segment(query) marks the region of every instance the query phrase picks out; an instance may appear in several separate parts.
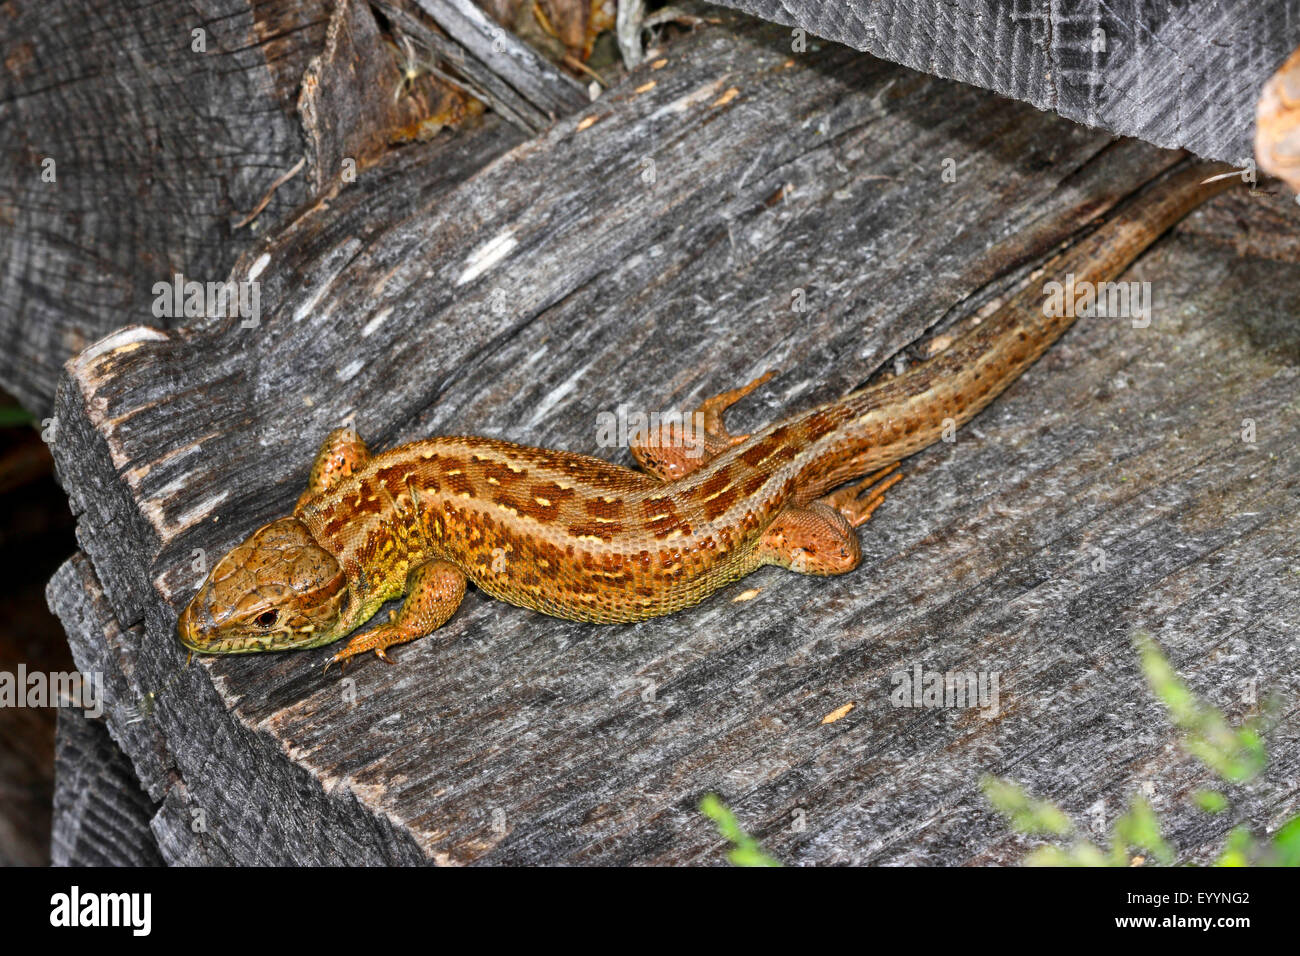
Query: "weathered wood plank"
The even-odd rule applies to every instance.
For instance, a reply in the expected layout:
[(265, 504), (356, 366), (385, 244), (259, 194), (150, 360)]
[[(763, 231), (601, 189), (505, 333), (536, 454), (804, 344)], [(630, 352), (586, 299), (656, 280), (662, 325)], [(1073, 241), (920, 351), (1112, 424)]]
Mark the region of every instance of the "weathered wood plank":
[[(388, 220), (339, 199), (242, 258), (234, 273), (262, 281), (263, 324), (124, 334), (73, 361), (59, 395), (56, 462), (76, 510), (84, 553), (51, 587), (51, 602), (95, 610), (65, 616), (78, 655), (108, 668), (115, 715), (153, 689), (157, 701), (144, 728), (182, 784), (151, 795), (176, 802), (164, 857), (244, 861), (655, 862), (716, 859), (718, 838), (693, 809), (701, 794), (717, 789), (777, 854), (796, 863), (1008, 860), (1018, 848), (974, 794), (981, 771), (1012, 774), (1077, 811), (1156, 774), (1177, 841), (1199, 853), (1233, 821), (1193, 822), (1176, 803), (1204, 774), (1166, 747), (1174, 737), (1140, 687), (1127, 639), (1137, 625), (1153, 629), (1200, 692), (1238, 714), (1234, 685), (1257, 672), (1285, 689), (1295, 687), (1297, 464), (1299, 345), (1288, 313), (1300, 281), (1293, 231), (1295, 211), (1225, 196), (1132, 270), (1157, 290), (1152, 328), (1086, 320), (955, 442), (926, 451), (862, 536), (868, 563), (843, 579), (806, 579), (768, 569), (685, 614), (626, 627), (590, 627), (545, 618), (472, 595), (438, 636), (400, 649), (396, 668), (367, 661), (341, 680), (320, 674), (324, 652), (185, 662), (171, 628), (199, 578), (195, 548), (212, 558), (293, 502), (319, 436), (347, 419), (377, 448), (429, 433), (466, 431), (608, 455), (597, 443), (597, 410), (679, 408), (773, 366), (783, 373), (737, 412), (738, 430), (847, 391), (938, 326), (964, 318), (1176, 157), (835, 47), (793, 59), (783, 30), (731, 23), (686, 39), (584, 112)], [(917, 666), (1000, 672), (1005, 689), (999, 717), (890, 706), (891, 674)], [(1273, 816), (1297, 806), (1293, 750), (1280, 758), (1252, 805)], [(180, 824), (194, 806), (209, 811), (202, 839)], [(1246, 415), (1258, 423), (1255, 445), (1238, 440)], [(852, 700), (856, 708), (832, 725), (821, 717)], [(1106, 551), (1106, 571), (1091, 571), (1095, 546)], [(811, 308), (791, 310), (798, 289)]]
[[(220, 279), (255, 234), (231, 229), (301, 157), (304, 147), (293, 107), (303, 70), (323, 39), (329, 9), (324, 0), (279, 0), (254, 6), (246, 0), (203, 0), (187, 5), (54, 0), (8, 4), (0, 41), (5, 79), (0, 100), (0, 123), (6, 131), (0, 157), (0, 355), (0, 382), (36, 414), (49, 413), (59, 372), (65, 359), (124, 322), (167, 324), (151, 314), (152, 283), (174, 272)], [(306, 179), (295, 177), (275, 192), (263, 213), (265, 223), (278, 222), (307, 196)], [(204, 53), (195, 51), (193, 30), (203, 30)], [(42, 179), (52, 161), (53, 182)]]
[(55, 766), (56, 778), (51, 860), (55, 866), (157, 866), (164, 862), (149, 826), (155, 809), (141, 789), (129, 759), (118, 748), (103, 725), (76, 710), (59, 710)]
[[(345, 177), (385, 157), (392, 142), (420, 138), (473, 110), (469, 98), (422, 69), (409, 90), (395, 96), (401, 76), (394, 51), (365, 0), (200, 0), (188, 5), (54, 0), (9, 3), (0, 24), (0, 123), (7, 132), (0, 157), (0, 383), (42, 418), (50, 412), (61, 364), (69, 357), (124, 323), (174, 328), (187, 318), (155, 314), (155, 284), (178, 273), (201, 282), (225, 281), (236, 258), (308, 206), (332, 194)], [(521, 128), (532, 130), (586, 99), (579, 88), (537, 57), (518, 53), (519, 41), (498, 27), (490, 38), (512, 54), (498, 58), (509, 79), (494, 77), (493, 62), (474, 61), (474, 78), (504, 87), (513, 82), (540, 101)], [(470, 55), (454, 40), (445, 40), (444, 53), (464, 66)]]
[[(159, 668), (143, 626), (120, 627), (87, 560), (78, 553), (59, 570), (47, 589), (51, 607), (64, 623), (79, 671), (104, 675), (108, 707), (104, 720), (113, 739), (130, 758), (144, 793), (156, 810), (150, 824), (161, 858), (172, 864), (219, 865), (287, 862), (368, 864), (415, 862), (423, 859), (408, 837), (359, 808), (356, 801), (328, 795), (302, 770), (284, 777), (283, 752), (263, 734), (225, 718), (212, 683), (202, 670), (171, 661)], [(170, 716), (177, 705), (188, 711), (185, 729), (170, 723)], [(197, 715), (202, 711), (215, 718), (209, 723)], [(265, 814), (268, 807), (278, 808), (273, 817)]]
[(486, 75), (499, 78), (549, 120), (558, 119), (585, 105), (588, 99), (583, 87), (556, 68), (494, 21), (473, 0), (413, 0), (414, 4), (432, 19), (463, 52), (454, 64), (463, 67), (470, 61), (486, 66)]
[(815, 0), (719, 0), (724, 5), (824, 37), (922, 71), (976, 85), (1054, 111), (1067, 118), (1171, 148), (1186, 148), (1206, 157), (1239, 164), (1251, 156), (1255, 105), (1267, 78), (1300, 43), (1300, 4), (1295, 0), (1244, 0), (1188, 3), (1179, 0)]

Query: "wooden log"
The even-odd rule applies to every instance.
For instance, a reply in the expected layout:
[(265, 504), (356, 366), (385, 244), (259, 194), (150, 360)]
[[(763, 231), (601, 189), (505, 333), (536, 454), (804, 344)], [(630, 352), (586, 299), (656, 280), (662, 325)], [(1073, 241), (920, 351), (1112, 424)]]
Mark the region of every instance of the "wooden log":
[[(295, 500), (320, 436), (349, 420), (376, 449), (430, 433), (470, 432), (630, 459), (598, 444), (597, 411), (681, 409), (772, 366), (782, 372), (734, 414), (738, 431), (840, 394), (914, 356), (1179, 157), (833, 46), (791, 58), (784, 31), (730, 18), (675, 45), (589, 108), (422, 201), (401, 203), (423, 171), (354, 189), (241, 258), (235, 277), (260, 276), (264, 320), (167, 331), (125, 330), (73, 360), (59, 392), (56, 462), (76, 513), (82, 551), (49, 588), (79, 660), (108, 670), (111, 728), (152, 692), (153, 708), (123, 747), (170, 769), (174, 783), (145, 785), (172, 805), (164, 858), (242, 862), (706, 862), (721, 859), (718, 835), (694, 809), (704, 792), (718, 791), (776, 855), (790, 862), (1009, 862), (1024, 850), (978, 795), (980, 773), (1010, 774), (1079, 814), (1105, 797), (1109, 823), (1129, 792), (1150, 782), (1173, 841), (1202, 860), (1237, 818), (1197, 816), (1181, 798), (1208, 780), (1144, 690), (1128, 640), (1136, 627), (1152, 629), (1196, 690), (1239, 717), (1243, 681), (1295, 687), (1297, 480), (1299, 341), (1289, 310), (1300, 284), (1293, 208), (1262, 195), (1221, 197), (1136, 265), (1127, 278), (1153, 283), (1152, 327), (1086, 319), (966, 431), (907, 462), (907, 478), (863, 532), (864, 567), (839, 579), (814, 579), (766, 569), (683, 614), (630, 626), (601, 628), (550, 619), (473, 595), (438, 636), (399, 649), (394, 668), (367, 660), (342, 679), (320, 673), (327, 651), (186, 661), (173, 633), (175, 617), (214, 558)], [(892, 706), (893, 676), (916, 668), (1000, 673), (1003, 698), (995, 720), (973, 711)], [(1296, 749), (1283, 748), (1241, 812), (1274, 821), (1298, 808)], [(371, 189), (405, 214), (388, 216), (354, 197)], [(202, 835), (183, 824), (203, 810)]]
[[(491, 19), (471, 0), (413, 0), (414, 4), (432, 19), (463, 52), (453, 65), (470, 70), (470, 64), (481, 64), (485, 71), (484, 76), (500, 79), (547, 119), (553, 121), (587, 104), (587, 96), (579, 84), (543, 59), (533, 50)], [(541, 129), (546, 123), (540, 123), (536, 128)]]
[(57, 866), (157, 866), (163, 862), (149, 824), (155, 809), (141, 788), (129, 760), (111, 739), (105, 726), (80, 711), (63, 708), (59, 711), (55, 768), (56, 780), (52, 834), (52, 863)]
[[(381, 159), (393, 141), (425, 137), (473, 109), (467, 97), (423, 70), (404, 95), (393, 41), (363, 0), (200, 0), (181, 7), (137, 1), (87, 4), (82, 0), (9, 4), (0, 35), (0, 63), (6, 79), (0, 122), (9, 134), (0, 158), (0, 383), (40, 418), (50, 414), (58, 372), (66, 359), (124, 323), (169, 328), (185, 323), (187, 317), (155, 314), (155, 285), (178, 273), (203, 283), (224, 281), (239, 255), (336, 190), (346, 176)], [(527, 119), (505, 114), (529, 132), (586, 100), (580, 89), (494, 24), (487, 42), (506, 51), (483, 60), (448, 38), (443, 53), (470, 72), (475, 88), (521, 89), (535, 100)], [(482, 53), (477, 32), (470, 48)]]
[(1176, 0), (1021, 0), (1013, 4), (999, 0), (719, 0), (726, 5), (936, 75), (965, 82), (1028, 102), (1076, 121), (1171, 148), (1185, 148), (1203, 156), (1242, 165), (1251, 157), (1255, 106), (1265, 81), (1300, 43), (1300, 4), (1293, 0), (1237, 0), (1233, 2), (1187, 3)]
[[(0, 383), (39, 416), (49, 414), (59, 370), (66, 358), (126, 322), (169, 325), (151, 313), (152, 284), (176, 271), (207, 279), (223, 279), (241, 250), (256, 240), (256, 233), (232, 228), (304, 154), (294, 104), (303, 71), (323, 40), (328, 15), (325, 0), (293, 0), (253, 6), (246, 0), (203, 0), (183, 6), (135, 1), (88, 4), (79, 0), (54, 0), (8, 6), (3, 34), (5, 85), (0, 111), (7, 146), (0, 154), (0, 261), (6, 263), (0, 296)], [(293, 178), (273, 193), (264, 210), (262, 225), (279, 222), (308, 196), (306, 178)]]

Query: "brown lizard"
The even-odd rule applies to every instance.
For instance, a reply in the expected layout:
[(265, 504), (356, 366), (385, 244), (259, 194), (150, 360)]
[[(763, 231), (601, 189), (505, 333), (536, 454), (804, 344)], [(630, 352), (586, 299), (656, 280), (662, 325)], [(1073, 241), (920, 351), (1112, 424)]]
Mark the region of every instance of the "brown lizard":
[[(220, 561), (177, 621), (183, 645), (205, 653), (236, 653), (322, 646), (352, 633), (395, 596), (407, 595), (401, 609), (333, 654), (329, 664), (371, 650), (386, 660), (385, 648), (429, 634), (452, 617), (470, 580), (491, 596), (554, 616), (588, 622), (632, 622), (679, 611), (766, 564), (815, 575), (843, 574), (856, 568), (862, 558), (856, 532), (881, 503), (899, 462), (975, 416), (1042, 354), (1074, 321), (1074, 310), (1046, 310), (1042, 287), (1032, 282), (938, 355), (900, 376), (781, 420), (749, 436), (730, 436), (721, 420), (725, 410), (769, 377), (705, 401), (703, 452), (670, 425), (643, 437), (632, 449), (644, 472), (595, 458), (480, 437), (435, 437), (371, 455), (353, 430), (339, 429), (327, 436), (293, 514), (261, 527)], [(1197, 164), (1169, 174), (1044, 268), (1043, 281), (1074, 274), (1077, 283), (1110, 281), (1187, 212), (1229, 183), (1203, 181), (1216, 170)]]

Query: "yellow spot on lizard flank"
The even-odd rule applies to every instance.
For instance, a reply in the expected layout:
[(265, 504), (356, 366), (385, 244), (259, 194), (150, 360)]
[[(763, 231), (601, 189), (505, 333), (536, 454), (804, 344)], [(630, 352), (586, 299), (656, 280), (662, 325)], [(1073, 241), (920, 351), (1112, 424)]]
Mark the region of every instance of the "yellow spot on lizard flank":
[(598, 536), (585, 534), (577, 536), (576, 540), (581, 541), (601, 542), (603, 539)]
[(514, 464), (510, 462), (505, 462), (506, 466), (511, 472), (516, 473), (521, 473), (525, 470), (523, 468)]
[(612, 524), (618, 523), (618, 519), (602, 517), (596, 517), (594, 519), (597, 523)]
[(656, 82), (652, 80), (635, 89), (635, 93), (639, 94), (647, 92), (656, 86)]
[(733, 598), (733, 603), (740, 603), (749, 601), (758, 596), (761, 592), (762, 588), (752, 588), (746, 590), (740, 594)]
[(601, 496), (601, 500), (605, 503), (611, 504), (616, 502), (618, 499), (612, 496)]
[(496, 485), (500, 485), (500, 481), (495, 478), (489, 476), (486, 480), (488, 484)]
[(598, 117), (594, 116), (587, 116), (577, 124), (576, 131), (583, 131), (589, 128), (598, 121)]
[(469, 499), (474, 496), (469, 492), (462, 492), (457, 496), (464, 499)]
[(572, 484), (556, 479), (554, 483), (559, 488), (562, 490), (569, 490), (573, 487)]
[(663, 540), (671, 540), (683, 536), (683, 531), (679, 528), (675, 528), (665, 536)]
[(552, 503), (550, 499), (538, 496), (534, 496), (534, 501), (538, 504), (543, 507), (550, 507)]
[(732, 101), (739, 94), (739, 90), (735, 87), (731, 87), (717, 100), (711, 105), (714, 107), (720, 107), (725, 105)]
[(729, 482), (724, 485), (715, 492), (707, 496), (704, 500), (706, 501), (710, 501), (718, 497), (731, 488), (731, 484)]
[(462, 469), (453, 469), (446, 472), (448, 476), (460, 475), (464, 473)]
[(825, 715), (820, 722), (824, 725), (833, 723), (839, 720), (845, 716), (855, 708), (855, 703), (851, 701)]

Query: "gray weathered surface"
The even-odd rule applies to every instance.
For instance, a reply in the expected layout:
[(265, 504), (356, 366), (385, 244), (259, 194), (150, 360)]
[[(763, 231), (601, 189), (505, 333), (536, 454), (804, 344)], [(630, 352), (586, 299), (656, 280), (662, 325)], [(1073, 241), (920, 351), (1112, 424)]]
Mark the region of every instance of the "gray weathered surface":
[(1186, 148), (1208, 158), (1238, 163), (1251, 156), (1255, 106), (1264, 82), (1300, 43), (1300, 1), (1292, 0), (940, 0), (718, 0), (722, 4), (809, 32), (929, 73), (974, 84), (1055, 111), (1068, 118), (1167, 147)]
[(130, 761), (111, 739), (106, 728), (98, 721), (86, 716), (83, 712), (64, 708), (59, 711), (55, 761), (56, 779), (51, 847), (52, 863), (57, 866), (154, 866), (163, 862), (149, 825), (155, 811), (136, 777)]
[[(339, 186), (345, 159), (363, 171), (395, 141), (424, 135), (443, 121), (456, 121), (468, 102), (425, 73), (403, 97), (393, 96), (400, 73), (389, 41), (365, 0), (200, 0), (180, 5), (133, 0), (91, 4), (83, 0), (14, 0), (0, 19), (0, 301), (0, 383), (36, 415), (48, 415), (63, 361), (126, 323), (176, 328), (185, 318), (154, 315), (154, 285), (178, 273), (201, 282), (224, 281), (238, 256)], [(583, 90), (502, 30), (492, 36), (507, 51), (499, 58), (476, 59), (452, 39), (443, 42), (441, 63), (452, 59), (472, 88), (522, 89), (529, 121), (507, 114), (529, 130), (585, 102)], [(426, 0), (433, 10), (458, 9), (462, 0)], [(411, 0), (394, 0), (405, 5), (415, 26), (425, 22)], [(192, 50), (194, 30), (204, 30), (205, 52)], [(54, 160), (55, 182), (42, 180), (45, 160)]]
[[(594, 627), (553, 620), (473, 595), (438, 636), (398, 649), (394, 668), (368, 660), (341, 678), (320, 673), (327, 651), (186, 662), (171, 628), (198, 580), (193, 549), (215, 556), (294, 501), (320, 436), (348, 418), (377, 449), (428, 433), (468, 431), (628, 459), (595, 443), (598, 410), (679, 408), (773, 366), (783, 371), (733, 416), (739, 430), (849, 390), (945, 317), (961, 318), (1177, 157), (834, 47), (792, 59), (783, 30), (731, 24), (687, 38), (586, 110), (466, 177), (420, 195), (419, 161), (378, 189), (368, 179), (241, 259), (236, 277), (262, 262), (263, 325), (126, 332), (72, 362), (59, 394), (56, 462), (79, 518), (80, 555), (62, 569), (49, 588), (81, 666), (109, 674), (110, 726), (163, 813), (153, 827), (168, 861), (678, 862), (718, 860), (719, 839), (694, 808), (701, 794), (717, 790), (777, 855), (792, 862), (959, 862), (1013, 860), (1021, 850), (977, 794), (981, 772), (1006, 773), (1080, 813), (1104, 796), (1111, 820), (1127, 794), (1151, 778), (1174, 841), (1202, 859), (1236, 818), (1201, 818), (1181, 798), (1205, 780), (1143, 688), (1127, 640), (1137, 626), (1151, 628), (1198, 691), (1238, 716), (1242, 681), (1295, 690), (1296, 660), (1300, 336), (1291, 314), (1300, 284), (1294, 210), (1269, 198), (1222, 197), (1142, 259), (1130, 277), (1152, 281), (1158, 310), (1146, 331), (1115, 320), (1085, 320), (955, 442), (923, 452), (863, 534), (864, 568), (835, 580), (765, 570), (684, 614), (626, 627)], [(1002, 716), (891, 707), (891, 674), (917, 666), (1002, 673)], [(1246, 820), (1273, 823), (1299, 807), (1293, 701), (1272, 768), (1245, 805)], [(126, 714), (153, 693), (149, 720), (127, 726)], [(1244, 417), (1256, 420), (1258, 442), (1240, 442)], [(791, 312), (794, 289), (805, 289), (810, 312)], [(942, 158), (956, 159), (957, 182), (941, 180)], [(831, 725), (821, 718), (851, 700), (856, 708)], [(187, 826), (194, 808), (206, 812), (205, 834)], [(495, 135), (493, 123), (454, 138)], [(485, 266), (484, 248), (510, 249)]]
[[(324, 0), (279, 0), (254, 7), (246, 0), (202, 0), (182, 5), (135, 0), (89, 3), (77, 0), (8, 3), (0, 32), (0, 125), (5, 131), (0, 163), (0, 382), (36, 414), (48, 414), (62, 362), (123, 322), (167, 324), (151, 314), (152, 284), (178, 270), (205, 281), (223, 278), (241, 249), (256, 239), (256, 233), (231, 228), (303, 154), (303, 143), (294, 108), (301, 73), (323, 39), (328, 12)], [(308, 195), (300, 176), (277, 190), (263, 214), (264, 224), (278, 222)], [(206, 29), (206, 53), (191, 51), (191, 30)], [(42, 182), (42, 162), (54, 159), (57, 182)]]
[[(586, 104), (588, 98), (582, 86), (556, 68), (494, 21), (472, 0), (413, 0), (414, 4), (447, 34), (450, 49), (445, 55), (450, 63), (467, 75), (476, 75), (465, 67), (470, 63), (482, 64), (486, 76), (497, 78), (520, 96), (548, 122), (568, 114)], [(541, 121), (535, 128), (539, 130), (550, 123)]]

